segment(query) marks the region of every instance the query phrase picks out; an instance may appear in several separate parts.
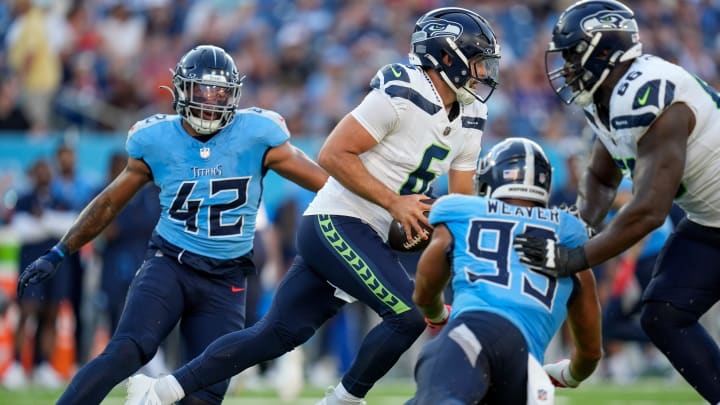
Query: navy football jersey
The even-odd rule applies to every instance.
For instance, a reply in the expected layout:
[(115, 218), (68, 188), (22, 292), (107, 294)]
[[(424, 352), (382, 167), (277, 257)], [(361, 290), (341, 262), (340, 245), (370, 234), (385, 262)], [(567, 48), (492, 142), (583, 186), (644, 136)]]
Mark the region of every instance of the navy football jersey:
[(192, 253), (219, 259), (231, 259), (245, 255), (252, 249), (256, 217), (262, 194), (263, 160), (268, 149), (280, 145), (288, 140), (290, 136), (282, 117), (271, 111), (254, 108), (238, 110), (233, 122), (206, 142), (202, 142), (188, 134), (181, 125), (181, 117), (177, 115), (155, 115), (138, 122), (130, 129), (125, 148), (131, 157), (143, 160), (150, 168), (155, 182), (160, 189), (161, 216), (155, 230), (158, 234), (171, 243)]
[(530, 270), (520, 262), (512, 244), (516, 235), (526, 232), (535, 236), (552, 238), (569, 247), (581, 246), (587, 239), (587, 233), (582, 223), (575, 217), (563, 211), (538, 207), (523, 207), (507, 204), (499, 200), (481, 197), (452, 194), (438, 199), (431, 209), (429, 220), (433, 225), (444, 223), (453, 236), (451, 256), (453, 273), (452, 282), (454, 293), (452, 318), (466, 311), (487, 311), (499, 314), (511, 321), (520, 329), (526, 339), (530, 353), (541, 361), (548, 344), (566, 318), (568, 301), (571, 296), (574, 284), (571, 278), (555, 279)]

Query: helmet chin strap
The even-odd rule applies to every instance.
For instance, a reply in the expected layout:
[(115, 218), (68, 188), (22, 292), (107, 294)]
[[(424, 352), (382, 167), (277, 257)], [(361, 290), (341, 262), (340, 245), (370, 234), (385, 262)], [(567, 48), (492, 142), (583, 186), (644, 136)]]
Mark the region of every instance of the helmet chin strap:
[(468, 105), (473, 103), (474, 101), (478, 100), (476, 96), (470, 91), (463, 87), (458, 88), (450, 79), (438, 61), (430, 54), (426, 54), (425, 56), (433, 65), (433, 69), (437, 71), (445, 83), (453, 90), (456, 95), (456, 98), (458, 102), (464, 105)]
[(189, 113), (187, 118), (187, 121), (194, 130), (199, 134), (203, 135), (207, 135), (211, 134), (215, 132), (220, 128), (221, 124), (221, 120), (207, 120), (201, 119)]

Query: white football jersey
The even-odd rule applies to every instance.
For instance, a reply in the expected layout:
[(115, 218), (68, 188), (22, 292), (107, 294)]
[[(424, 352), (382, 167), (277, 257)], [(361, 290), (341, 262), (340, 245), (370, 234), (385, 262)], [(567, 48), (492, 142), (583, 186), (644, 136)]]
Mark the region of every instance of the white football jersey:
[[(402, 195), (426, 193), (437, 178), (450, 170), (475, 171), (479, 157), (481, 139), (487, 116), (487, 106), (478, 101), (468, 105), (460, 105), (460, 114), (450, 122), (439, 95), (426, 73), (421, 68), (399, 64), (392, 64), (381, 68), (371, 81), (372, 89), (361, 103), (350, 113), (379, 143), (359, 156), (369, 173), (391, 189)], [(355, 194), (331, 177), (305, 211), (305, 215), (328, 214), (356, 217), (368, 223), (385, 240), (392, 217), (385, 209)]]
[(705, 226), (720, 227), (720, 140), (720, 95), (703, 81), (677, 65), (651, 55), (643, 55), (635, 60), (631, 67), (617, 84), (610, 100), (609, 129), (601, 122), (593, 103), (585, 109), (586, 119), (624, 174), (631, 176), (637, 156), (637, 143), (660, 114), (671, 105), (678, 102), (684, 103), (694, 112), (696, 124), (687, 141), (687, 155), (681, 185), (675, 197), (675, 202), (684, 209), (689, 219)]

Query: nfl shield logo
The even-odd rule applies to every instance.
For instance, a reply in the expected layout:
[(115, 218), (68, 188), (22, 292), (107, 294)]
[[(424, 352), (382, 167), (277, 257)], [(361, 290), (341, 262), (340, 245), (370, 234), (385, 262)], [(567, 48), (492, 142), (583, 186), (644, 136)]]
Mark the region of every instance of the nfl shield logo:
[(538, 389), (537, 394), (537, 395), (538, 400), (544, 401), (548, 399), (548, 394), (546, 390), (542, 389)]
[(200, 150), (200, 156), (202, 159), (206, 159), (209, 158), (210, 154), (210, 149), (207, 147), (202, 147)]

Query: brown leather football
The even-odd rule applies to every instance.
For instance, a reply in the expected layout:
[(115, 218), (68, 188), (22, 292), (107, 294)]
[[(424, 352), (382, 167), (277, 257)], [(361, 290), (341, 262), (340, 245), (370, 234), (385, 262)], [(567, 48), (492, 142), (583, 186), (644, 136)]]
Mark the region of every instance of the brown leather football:
[[(432, 229), (422, 224), (423, 231), (428, 235), (428, 239), (424, 239), (413, 229), (411, 241), (407, 239), (404, 228), (400, 223), (393, 219), (390, 225), (388, 236), (388, 245), (394, 250), (405, 252), (415, 252), (422, 251), (429, 244), (432, 233)], [(423, 203), (433, 204), (436, 199), (425, 199)], [(425, 216), (429, 216), (429, 211), (425, 211)]]

